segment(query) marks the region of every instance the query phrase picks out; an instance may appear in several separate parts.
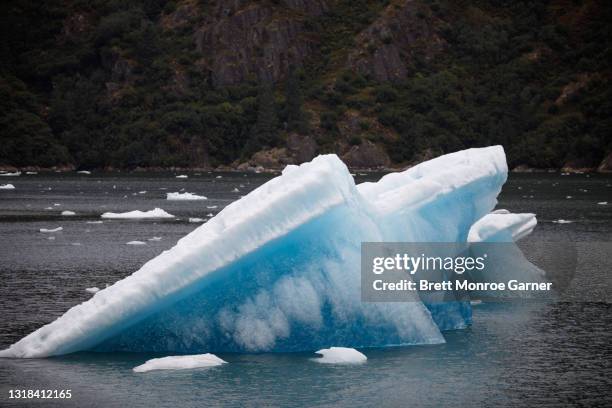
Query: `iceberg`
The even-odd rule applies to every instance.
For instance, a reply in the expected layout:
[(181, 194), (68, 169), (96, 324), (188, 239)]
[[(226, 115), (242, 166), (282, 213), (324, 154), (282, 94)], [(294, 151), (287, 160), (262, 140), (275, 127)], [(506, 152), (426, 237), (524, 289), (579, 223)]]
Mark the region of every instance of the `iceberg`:
[(57, 227), (53, 229), (50, 229), (42, 228), (38, 230), (42, 233), (51, 233), (58, 232), (63, 230), (63, 227)]
[(119, 213), (107, 212), (102, 214), (100, 218), (111, 219), (140, 219), (163, 218), (175, 218), (175, 216), (166, 212), (160, 208), (156, 208), (149, 211), (144, 211), (136, 210), (128, 212), (123, 213)]
[(205, 368), (219, 366), (228, 363), (214, 354), (206, 353), (207, 354), (195, 355), (169, 356), (161, 358), (151, 359), (147, 361), (143, 364), (132, 369), (135, 372), (146, 372), (156, 370), (181, 370), (188, 369)]
[(193, 200), (207, 200), (207, 197), (194, 194), (187, 192), (183, 193), (177, 192), (173, 192), (171, 193), (167, 193), (167, 200), (181, 201), (182, 200), (190, 201)]
[[(299, 166), (287, 166), (282, 174), (229, 205), (208, 221), (178, 241), (176, 246), (149, 261), (133, 274), (98, 292), (89, 300), (68, 310), (63, 316), (27, 336), (0, 353), (4, 357), (45, 357), (84, 350), (103, 351), (136, 351), (185, 353), (222, 352), (302, 351), (323, 349), (333, 343), (347, 347), (375, 347), (399, 345), (444, 343), (443, 330), (467, 327), (472, 322), (470, 301), (454, 300), (438, 303), (420, 299), (416, 292), (410, 302), (362, 302), (360, 287), (360, 251), (362, 242), (400, 241), (413, 242), (467, 242), (471, 227), (492, 211), (508, 173), (502, 146), (494, 147), (471, 149), (442, 156), (399, 173), (388, 174), (378, 182), (357, 185), (344, 163), (336, 155), (323, 155)], [(529, 228), (509, 222), (498, 225), (501, 230), (524, 234)], [(484, 224), (473, 233), (489, 236)]]
[(319, 363), (336, 364), (349, 364), (362, 363), (368, 360), (364, 354), (353, 348), (339, 347), (332, 347), (328, 349), (322, 349), (315, 352), (315, 353), (323, 356), (311, 360)]

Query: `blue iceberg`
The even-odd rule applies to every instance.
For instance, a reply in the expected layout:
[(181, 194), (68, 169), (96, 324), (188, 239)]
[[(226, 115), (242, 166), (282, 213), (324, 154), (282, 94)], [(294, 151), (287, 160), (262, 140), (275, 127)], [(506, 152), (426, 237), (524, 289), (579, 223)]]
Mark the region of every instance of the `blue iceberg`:
[(356, 185), (346, 166), (334, 155), (324, 155), (299, 166), (288, 166), (283, 173), (227, 207), (216, 216), (180, 240), (176, 246), (151, 260), (130, 276), (97, 293), (89, 300), (68, 310), (64, 315), (0, 352), (0, 357), (45, 357), (84, 350), (107, 351), (148, 351), (182, 353), (223, 352), (296, 351), (316, 350), (333, 345), (360, 347), (443, 343), (442, 330), (462, 328), (472, 323), (470, 303), (460, 300), (440, 303), (422, 302), (415, 293), (414, 301), (397, 303), (365, 303), (360, 299), (360, 250), (362, 242), (391, 241), (420, 242), (467, 242), (470, 237), (499, 235), (509, 238), (530, 232), (528, 227), (520, 228), (520, 222), (498, 223), (488, 216), (497, 203), (496, 198), (508, 175), (505, 156), (501, 146), (462, 151), (439, 157), (399, 173), (387, 174), (379, 182)]

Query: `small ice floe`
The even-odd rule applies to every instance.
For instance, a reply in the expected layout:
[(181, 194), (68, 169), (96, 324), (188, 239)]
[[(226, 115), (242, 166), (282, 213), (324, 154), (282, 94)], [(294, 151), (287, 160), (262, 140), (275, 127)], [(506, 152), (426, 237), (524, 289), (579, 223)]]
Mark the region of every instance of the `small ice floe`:
[(24, 174), (31, 175), (35, 175), (39, 173), (35, 171), (34, 171), (28, 171)]
[(201, 223), (205, 221), (205, 220), (201, 218), (193, 217), (194, 218), (189, 218), (188, 221), (190, 223)]
[(567, 176), (571, 173), (565, 172), (563, 172), (559, 175), (563, 176)]
[(212, 213), (208, 213), (206, 216), (210, 218), (210, 217), (214, 217), (214, 214)]
[(15, 189), (15, 186), (12, 184), (2, 184), (4, 185), (0, 185), (0, 190), (10, 190)]
[(136, 210), (128, 212), (123, 213), (119, 213), (107, 212), (102, 214), (100, 218), (113, 219), (139, 219), (162, 218), (175, 218), (175, 216), (166, 212), (160, 208), (156, 208), (149, 211), (144, 211)]
[(90, 175), (92, 173), (89, 171), (83, 170), (81, 171), (77, 171), (77, 175), (78, 174)]
[(482, 300), (471, 300), (470, 303), (471, 306), (476, 306), (482, 304)]
[(180, 174), (182, 175), (177, 175), (176, 178), (180, 179), (184, 179), (188, 178), (188, 175)]
[(54, 203), (53, 206), (61, 206), (61, 204), (59, 203)]
[(146, 243), (142, 241), (138, 241), (137, 240), (133, 241), (130, 241), (125, 244), (127, 245), (146, 245)]
[(142, 191), (138, 192), (138, 194), (145, 194), (148, 192), (146, 191)]
[(20, 171), (15, 171), (17, 172), (13, 172), (1, 173), (0, 176), (9, 177), (14, 177), (22, 175)]
[(86, 221), (86, 224), (101, 224), (104, 222), (99, 220), (97, 221)]
[(46, 207), (45, 210), (53, 210), (53, 207)]
[(347, 364), (362, 363), (366, 361), (367, 357), (362, 353), (353, 348), (337, 347), (332, 347), (328, 349), (322, 349), (314, 353), (324, 356), (320, 358), (311, 359), (314, 361), (320, 363), (339, 364)]
[(572, 223), (574, 222), (570, 220), (560, 219), (558, 220), (551, 221), (554, 223), (561, 224), (567, 224)]
[(236, 193), (240, 192), (238, 188), (235, 188), (231, 191), (235, 193)]
[(66, 210), (64, 211), (62, 211), (61, 215), (64, 216), (72, 216), (76, 215), (76, 213), (72, 211)]
[(216, 205), (212, 205), (214, 206), (206, 206), (207, 209), (215, 209), (219, 207)]
[(101, 290), (99, 289), (101, 288), (95, 287), (88, 287), (90, 288), (86, 288), (85, 291), (91, 293), (96, 293)]
[(216, 179), (221, 179), (222, 177), (223, 176), (220, 175), (216, 176)]
[(569, 195), (565, 197), (567, 198), (565, 199), (571, 199), (574, 197), (570, 195)]
[(63, 227), (56, 227), (58, 228), (50, 229), (42, 228), (38, 230), (42, 233), (51, 233), (58, 232), (63, 230)]
[(50, 236), (46, 239), (51, 240), (55, 240), (55, 236)]
[(138, 373), (156, 370), (178, 370), (204, 368), (219, 366), (228, 363), (213, 354), (207, 353), (206, 354), (194, 355), (172, 356), (152, 359), (139, 366), (133, 368), (133, 371)]
[(167, 200), (177, 201), (181, 201), (186, 200), (184, 201), (199, 200), (207, 200), (207, 197), (190, 193), (188, 192), (183, 193), (177, 192), (173, 192), (171, 193), (167, 193)]
[(603, 202), (598, 202), (597, 205), (606, 205), (609, 203), (606, 201), (601, 201)]
[(161, 241), (162, 239), (162, 237), (151, 237), (153, 238), (149, 238), (148, 241)]

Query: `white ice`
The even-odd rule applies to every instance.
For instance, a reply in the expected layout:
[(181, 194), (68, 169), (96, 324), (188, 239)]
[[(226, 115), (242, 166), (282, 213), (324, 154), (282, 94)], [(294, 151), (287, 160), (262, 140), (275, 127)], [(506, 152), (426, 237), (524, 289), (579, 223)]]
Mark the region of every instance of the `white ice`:
[(166, 212), (160, 208), (156, 208), (149, 211), (144, 211), (136, 210), (128, 212), (122, 213), (117, 213), (109, 212), (101, 214), (101, 218), (110, 219), (139, 219), (162, 218), (175, 218), (175, 216)]
[(135, 240), (134, 241), (130, 241), (125, 244), (127, 245), (146, 245), (146, 242)]
[(72, 216), (76, 215), (76, 213), (72, 211), (66, 210), (64, 211), (62, 211), (61, 215), (64, 216)]
[(141, 373), (156, 370), (179, 370), (205, 368), (219, 366), (227, 363), (227, 362), (213, 354), (207, 353), (206, 354), (173, 356), (152, 359), (147, 361), (143, 364), (134, 368), (133, 371)]
[(42, 233), (51, 233), (58, 232), (63, 230), (63, 227), (56, 227), (58, 228), (51, 229), (41, 228), (39, 231)]
[(90, 293), (96, 293), (101, 290), (97, 287), (89, 287), (84, 290)]
[(15, 189), (15, 186), (12, 184), (2, 184), (4, 185), (0, 185), (0, 190), (10, 190)]
[(176, 178), (183, 179), (189, 178), (188, 177), (188, 175), (184, 175), (185, 174), (181, 175), (177, 175)]
[(330, 347), (332, 348), (319, 350), (314, 353), (322, 355), (322, 357), (313, 359), (311, 360), (319, 363), (338, 364), (348, 364), (363, 363), (368, 360), (364, 354), (353, 348), (339, 347)]
[(199, 200), (207, 200), (207, 197), (190, 193), (188, 192), (183, 193), (177, 192), (173, 192), (171, 193), (167, 193), (167, 200), (179, 201), (186, 200), (184, 201)]

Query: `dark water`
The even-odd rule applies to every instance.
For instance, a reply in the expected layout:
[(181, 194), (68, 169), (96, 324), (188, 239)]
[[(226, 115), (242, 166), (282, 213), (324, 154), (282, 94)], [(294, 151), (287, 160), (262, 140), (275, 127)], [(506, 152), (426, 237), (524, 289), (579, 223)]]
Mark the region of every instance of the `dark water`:
[[(540, 304), (532, 303), (483, 304), (474, 307), (474, 324), (470, 329), (445, 333), (447, 344), (366, 350), (367, 363), (355, 366), (331, 366), (311, 362), (312, 353), (219, 355), (231, 364), (204, 370), (134, 374), (131, 369), (155, 355), (82, 353), (58, 358), (26, 360), (0, 359), (0, 406), (187, 406), (395, 406), (399, 407), (484, 406), (612, 406), (612, 235), (612, 177), (598, 175), (512, 174), (500, 198), (500, 208), (538, 214), (539, 225), (523, 245), (543, 241), (576, 242), (581, 249), (578, 267), (569, 290), (560, 300)], [(0, 178), (0, 184), (13, 183), (16, 190), (0, 190), (0, 348), (4, 348), (91, 296), (84, 288), (110, 284), (126, 276), (199, 225), (187, 222), (190, 217), (206, 218), (267, 180), (268, 175), (190, 173), (189, 179), (176, 179), (172, 174), (122, 175), (47, 174)], [(158, 206), (179, 218), (166, 221), (106, 221), (102, 224), (87, 224), (106, 211), (150, 210)], [(71, 400), (9, 400), (8, 389), (71, 389)], [(165, 193), (182, 190), (207, 196), (208, 201), (165, 201)], [(61, 233), (39, 233), (40, 228), (64, 227)], [(378, 174), (358, 176), (358, 182), (378, 179)], [(143, 246), (125, 245), (133, 239), (148, 242)], [(62, 210), (76, 211), (76, 217), (60, 216)], [(574, 221), (568, 224), (552, 223), (560, 219)], [(147, 241), (153, 237), (161, 237), (161, 241)]]

